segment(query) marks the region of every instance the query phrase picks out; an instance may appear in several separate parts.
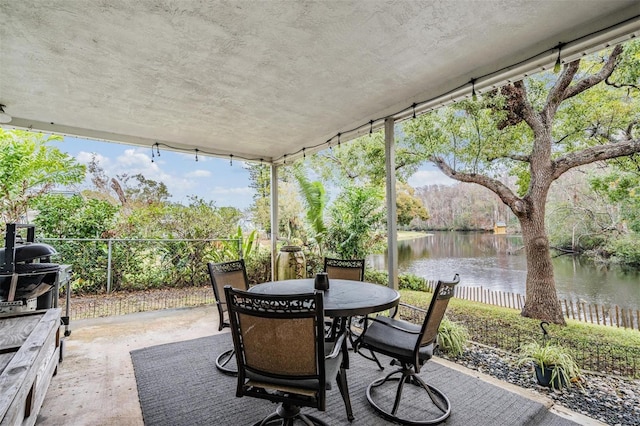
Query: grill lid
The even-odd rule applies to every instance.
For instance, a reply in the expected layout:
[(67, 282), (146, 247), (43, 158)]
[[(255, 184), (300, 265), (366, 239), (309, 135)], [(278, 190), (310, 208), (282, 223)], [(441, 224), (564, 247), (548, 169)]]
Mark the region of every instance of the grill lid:
[[(17, 244), (15, 247), (15, 257), (14, 262), (17, 263), (54, 255), (58, 253), (52, 246), (42, 243), (27, 243), (23, 244)], [(0, 250), (0, 261), (4, 264), (6, 264), (6, 258), (5, 247)]]

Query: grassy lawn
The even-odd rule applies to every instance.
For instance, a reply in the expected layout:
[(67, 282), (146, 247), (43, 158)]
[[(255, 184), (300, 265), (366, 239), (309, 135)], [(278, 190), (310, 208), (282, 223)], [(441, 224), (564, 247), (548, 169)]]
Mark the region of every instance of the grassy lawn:
[[(453, 298), (450, 302), (448, 310), (452, 314), (466, 318), (473, 318), (477, 320), (490, 320), (525, 333), (530, 333), (532, 338), (541, 337), (540, 320), (522, 317), (519, 310), (495, 306)], [(607, 343), (629, 346), (634, 346), (640, 348), (640, 331), (586, 323), (568, 319), (566, 327), (553, 324), (546, 327), (551, 337), (566, 338), (579, 341)], [(432, 293), (408, 290), (401, 290), (401, 300), (412, 305), (427, 307)]]
[[(625, 375), (624, 371), (633, 371), (636, 377), (640, 377), (640, 339), (640, 331), (585, 323), (567, 319), (567, 326), (551, 324), (546, 327), (550, 338), (571, 349), (578, 360), (588, 369)], [(541, 340), (543, 335), (539, 320), (522, 317), (519, 310), (494, 306), (453, 298), (450, 302), (447, 315), (450, 319), (463, 324), (468, 328), (474, 341), (513, 352), (522, 344), (532, 340)], [(400, 289), (402, 302), (426, 308), (431, 298), (431, 293)]]

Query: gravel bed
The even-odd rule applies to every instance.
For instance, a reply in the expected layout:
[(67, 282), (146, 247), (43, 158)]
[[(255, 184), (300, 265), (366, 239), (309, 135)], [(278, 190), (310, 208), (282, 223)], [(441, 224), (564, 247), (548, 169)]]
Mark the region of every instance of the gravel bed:
[(534, 376), (532, 367), (516, 366), (516, 357), (512, 354), (504, 352), (494, 348), (473, 344), (468, 347), (464, 354), (458, 357), (448, 357), (440, 352), (439, 356), (469, 368), (524, 388), (532, 389), (536, 392), (550, 398), (559, 404), (571, 410), (610, 425), (622, 425), (627, 426), (640, 425), (640, 380), (633, 380), (584, 372), (582, 376), (582, 387), (574, 385), (560, 390), (555, 390), (538, 385)]

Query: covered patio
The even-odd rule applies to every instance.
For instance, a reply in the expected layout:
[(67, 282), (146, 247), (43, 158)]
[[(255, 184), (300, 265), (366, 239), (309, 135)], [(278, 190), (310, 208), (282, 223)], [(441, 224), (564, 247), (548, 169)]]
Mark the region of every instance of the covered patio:
[[(316, 1), (213, 1), (81, 2), (24, 0), (0, 3), (4, 24), (0, 29), (1, 55), (0, 103), (3, 107), (1, 126), (145, 146), (156, 156), (164, 150), (219, 157), (272, 165), (272, 229), (278, 230), (277, 195), (278, 167), (308, 154), (337, 145), (382, 128), (385, 133), (389, 287), (397, 288), (396, 210), (394, 123), (484, 92), (637, 36), (640, 27), (640, 12), (636, 0), (498, 1)], [(271, 249), (275, 252), (278, 235), (273, 232)]]
[[(278, 229), (277, 194), (278, 169), (292, 161), (380, 129), (385, 133), (389, 286), (397, 289), (394, 123), (490, 90), (636, 36), (640, 30), (640, 11), (636, 0), (497, 1), (298, 1), (212, 1), (131, 1), (87, 2), (17, 0), (0, 3), (0, 13), (5, 18), (0, 30), (0, 98), (2, 127), (89, 138), (146, 147), (156, 156), (169, 149), (198, 157), (204, 155), (268, 164), (272, 167), (272, 229)], [(65, 358), (51, 384), (38, 418), (39, 425), (143, 424), (130, 350), (213, 335), (217, 329), (213, 306), (78, 322), (64, 346)], [(495, 387), (499, 397), (511, 398), (514, 393), (542, 405), (541, 418), (583, 424), (596, 423), (574, 413), (560, 411), (551, 402), (457, 366), (440, 364)], [(276, 252), (277, 233), (272, 234), (272, 252)], [(504, 403), (504, 409), (512, 413), (515, 409)]]
[[(143, 425), (143, 419), (130, 351), (181, 341), (189, 341), (217, 334), (217, 314), (213, 305), (203, 307), (166, 310), (74, 322), (72, 335), (66, 338), (64, 359), (52, 381), (36, 424), (57, 426), (68, 425)], [(545, 396), (493, 378), (436, 357), (437, 368), (465, 380), (465, 389), (489, 389), (491, 406), (468, 406), (455, 409), (447, 424), (467, 424), (469, 410), (477, 410), (476, 416), (489, 415), (503, 420), (499, 424), (512, 425), (525, 424), (533, 417), (544, 424), (567, 425), (597, 425), (601, 423), (556, 404)], [(208, 408), (204, 415), (209, 417), (210, 424), (230, 425), (243, 424), (239, 419), (242, 411), (256, 405), (267, 411), (271, 409), (269, 402), (244, 398), (237, 403), (245, 408), (235, 411), (222, 401)], [(356, 407), (354, 425), (385, 425), (390, 423), (377, 416), (364, 403)], [(206, 359), (209, 352), (209, 368), (207, 372), (231, 382), (236, 380), (216, 372), (213, 359), (218, 349), (199, 345), (196, 357)], [(193, 424), (198, 422), (197, 418), (176, 414), (169, 418), (173, 424)], [(354, 374), (349, 374), (351, 391), (357, 390)], [(372, 363), (365, 366), (372, 374), (381, 374)], [(355, 391), (352, 397), (354, 402), (364, 396)], [(213, 382), (211, 386), (211, 393), (218, 389), (221, 384)], [(341, 406), (336, 412), (338, 418), (344, 414)], [(219, 413), (225, 413), (229, 416), (219, 421)], [(233, 399), (233, 388), (227, 391), (228, 397)], [(232, 339), (227, 332), (223, 332), (226, 341)], [(501, 407), (501, 410), (487, 410), (493, 407)], [(187, 357), (187, 351), (182, 356)]]

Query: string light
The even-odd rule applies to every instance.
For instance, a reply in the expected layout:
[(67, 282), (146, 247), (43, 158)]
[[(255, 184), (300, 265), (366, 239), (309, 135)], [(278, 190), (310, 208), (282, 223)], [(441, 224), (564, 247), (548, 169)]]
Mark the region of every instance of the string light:
[[(398, 116), (412, 110), (412, 118), (417, 118), (416, 109), (418, 105), (426, 104), (438, 100), (440, 106), (444, 106), (448, 103), (442, 100), (451, 95), (464, 88), (469, 82), (459, 86), (439, 95), (435, 98), (427, 99), (418, 103), (413, 103), (408, 107), (386, 116), (371, 120), (369, 122), (356, 127), (345, 132), (341, 132), (327, 141), (315, 145), (304, 147), (295, 152), (281, 155), (285, 165), (288, 156), (302, 153), (306, 158), (306, 149), (315, 149), (325, 144), (332, 150), (332, 140), (337, 136), (338, 140), (337, 144), (340, 148), (342, 134), (357, 132), (369, 123), (369, 134), (371, 135), (373, 131), (373, 123), (385, 119), (391, 116)], [(569, 42), (561, 42), (552, 48), (543, 51), (530, 57), (504, 67), (476, 78), (472, 78), (470, 82), (472, 86), (472, 100), (477, 102), (478, 94), (475, 89), (475, 83), (480, 79), (495, 75), (499, 75), (500, 73), (526, 63), (545, 53), (552, 53), (557, 49), (558, 53), (554, 67), (554, 72), (559, 72), (562, 66), (561, 57), (561, 49), (568, 44), (573, 43), (593, 35), (609, 28), (605, 29), (574, 39)], [(198, 161), (197, 153), (199, 152), (218, 157), (223, 157), (228, 154), (209, 152), (196, 149), (196, 161)], [(263, 159), (236, 156), (246, 161), (260, 161), (262, 165)], [(187, 151), (184, 149), (173, 147), (166, 144), (161, 144), (170, 149)], [(156, 142), (155, 144), (158, 156), (160, 156), (158, 147), (160, 144)], [(426, 111), (433, 111), (435, 107), (429, 107)], [(523, 77), (528, 77), (530, 73), (523, 73)], [(280, 158), (272, 158), (272, 162), (276, 161)], [(511, 82), (511, 79), (507, 79), (506, 82)], [(152, 163), (153, 161), (153, 150), (152, 152)], [(450, 101), (455, 102), (455, 98)], [(634, 38), (633, 34), (630, 38)]]
[(159, 145), (156, 141), (155, 145), (156, 149), (156, 154), (159, 158), (160, 156)]
[(151, 154), (152, 152), (151, 158), (151, 162), (154, 163), (154, 154), (153, 145), (151, 148)]
[(306, 159), (306, 155), (305, 151), (306, 149), (304, 146), (302, 149), (303, 157), (303, 159)]
[(233, 166), (233, 154), (230, 154), (230, 166)]
[(557, 47), (558, 49), (558, 53), (557, 57), (553, 70), (556, 74), (560, 72), (561, 68), (561, 50), (564, 44), (563, 43), (559, 43)]

